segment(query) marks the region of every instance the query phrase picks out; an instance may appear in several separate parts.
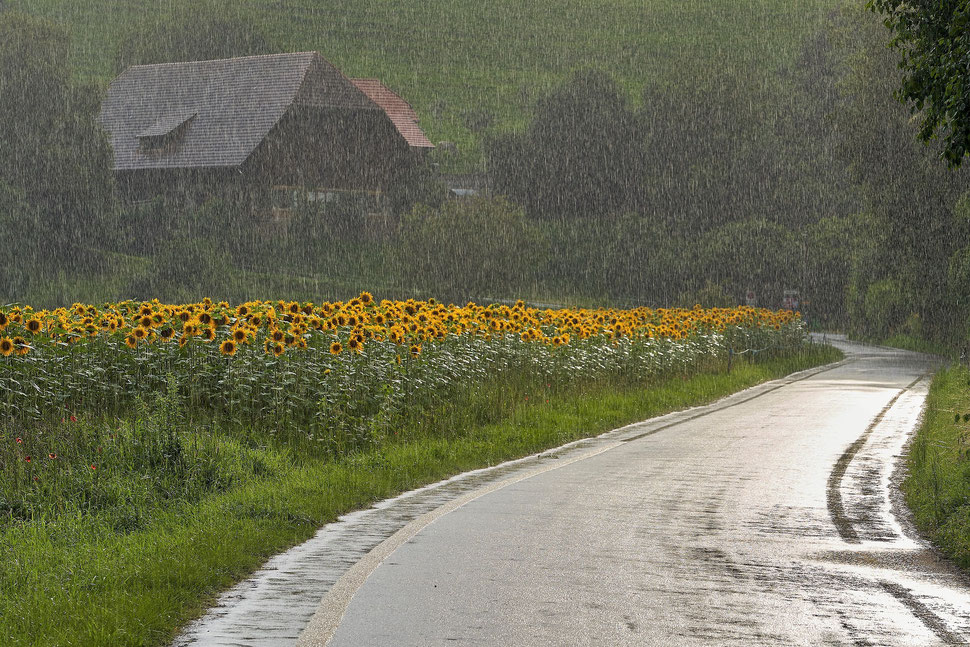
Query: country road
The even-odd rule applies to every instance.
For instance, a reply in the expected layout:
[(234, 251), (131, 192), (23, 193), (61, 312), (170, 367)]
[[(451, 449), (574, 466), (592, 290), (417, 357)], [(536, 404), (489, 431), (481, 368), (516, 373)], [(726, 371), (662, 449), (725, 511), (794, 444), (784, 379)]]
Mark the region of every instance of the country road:
[(901, 476), (900, 454), (919, 416), (935, 364), (932, 357), (837, 341), (847, 360), (743, 392), (720, 402), (634, 425), (536, 457), (451, 480), (350, 515), (321, 531), (314, 540), (271, 561), (261, 573), (223, 598), (222, 606), (188, 629), (177, 645), (425, 646), (442, 645), (941, 645), (970, 642), (970, 584), (915, 536), (894, 484)]

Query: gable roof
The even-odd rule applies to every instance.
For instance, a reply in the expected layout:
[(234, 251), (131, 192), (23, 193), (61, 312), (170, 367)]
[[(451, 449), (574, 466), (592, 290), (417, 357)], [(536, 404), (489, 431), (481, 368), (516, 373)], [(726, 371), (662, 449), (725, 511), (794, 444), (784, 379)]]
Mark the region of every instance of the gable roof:
[[(98, 120), (109, 133), (113, 149), (115, 170), (162, 168), (234, 167), (242, 164), (291, 106), (369, 110), (380, 109), (338, 70), (315, 51), (190, 62), (131, 66), (111, 83)], [(177, 131), (179, 144), (162, 154), (145, 151), (140, 145), (139, 137), (161, 137)]]
[(354, 85), (385, 111), (397, 130), (412, 148), (434, 148), (434, 144), (427, 138), (418, 125), (418, 117), (412, 107), (398, 95), (392, 91), (377, 79), (350, 78)]

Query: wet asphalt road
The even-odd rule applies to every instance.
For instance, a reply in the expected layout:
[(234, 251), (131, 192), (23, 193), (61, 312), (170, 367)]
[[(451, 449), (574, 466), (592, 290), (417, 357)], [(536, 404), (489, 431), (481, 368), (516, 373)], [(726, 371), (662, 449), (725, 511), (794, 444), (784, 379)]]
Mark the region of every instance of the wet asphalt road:
[(439, 484), (344, 518), (227, 595), (222, 605), (185, 633), (178, 645), (424, 646), (457, 645), (936, 645), (970, 641), (970, 586), (914, 535), (892, 482), (901, 478), (899, 456), (919, 416), (934, 365), (928, 356), (837, 342), (848, 354), (841, 364), (753, 389), (715, 404), (641, 423), (544, 455)]

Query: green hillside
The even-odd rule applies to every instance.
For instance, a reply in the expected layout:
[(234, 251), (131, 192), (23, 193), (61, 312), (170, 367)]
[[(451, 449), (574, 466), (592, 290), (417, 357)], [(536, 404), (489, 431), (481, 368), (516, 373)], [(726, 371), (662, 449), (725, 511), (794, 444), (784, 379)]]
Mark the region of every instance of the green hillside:
[(226, 11), (256, 20), (281, 51), (317, 50), (348, 75), (379, 77), (415, 106), (432, 141), (455, 140), (471, 154), (475, 138), (468, 126), (470, 118), (491, 115), (491, 129), (509, 129), (523, 124), (535, 99), (577, 69), (596, 68), (610, 72), (637, 99), (644, 84), (704, 84), (723, 74), (741, 74), (757, 82), (795, 57), (803, 37), (812, 31), (839, 0), (559, 0), (550, 3), (466, 0), (336, 0), (326, 3), (315, 0), (209, 0), (189, 4), (180, 0), (7, 0), (7, 8), (47, 17), (70, 29), (78, 76), (104, 82), (114, 77), (117, 43), (137, 24), (181, 6), (219, 5)]

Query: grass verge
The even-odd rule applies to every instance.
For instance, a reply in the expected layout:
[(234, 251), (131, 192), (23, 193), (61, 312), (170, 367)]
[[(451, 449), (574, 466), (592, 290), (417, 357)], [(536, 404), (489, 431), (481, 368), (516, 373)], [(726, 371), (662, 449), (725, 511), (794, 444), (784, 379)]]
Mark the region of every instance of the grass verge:
[(959, 356), (958, 350), (952, 345), (937, 341), (934, 341), (911, 335), (899, 333), (891, 336), (881, 341), (880, 345), (888, 346), (916, 352), (939, 355), (945, 357), (955, 358)]
[[(264, 447), (265, 456), (255, 463), (265, 466), (221, 491), (156, 509), (141, 523), (119, 530), (116, 518), (96, 514), (59, 516), (52, 521), (7, 524), (0, 536), (0, 644), (15, 646), (35, 645), (82, 646), (164, 645), (171, 641), (179, 626), (201, 613), (219, 592), (257, 568), (269, 556), (310, 537), (319, 526), (352, 509), (465, 470), (495, 464), (670, 411), (708, 402), (761, 382), (838, 359), (841, 353), (827, 346), (808, 345), (800, 354), (736, 363), (729, 374), (719, 365), (689, 377), (671, 375), (646, 387), (607, 380), (570, 389), (545, 391), (535, 383), (511, 399), (507, 389), (482, 388), (471, 408), (496, 405), (490, 393), (500, 393), (502, 413), (483, 422), (467, 415), (443, 438), (439, 416), (426, 413), (401, 430), (400, 436), (371, 450), (334, 461), (289, 455)], [(424, 432), (431, 422), (440, 431)], [(253, 448), (238, 449), (250, 457)], [(232, 451), (228, 445), (212, 451)]]
[(947, 555), (965, 569), (970, 569), (970, 370), (963, 366), (955, 365), (938, 372), (930, 388), (924, 420), (913, 441), (908, 458), (909, 474), (903, 485), (907, 502), (914, 514), (916, 525), (925, 534)]

